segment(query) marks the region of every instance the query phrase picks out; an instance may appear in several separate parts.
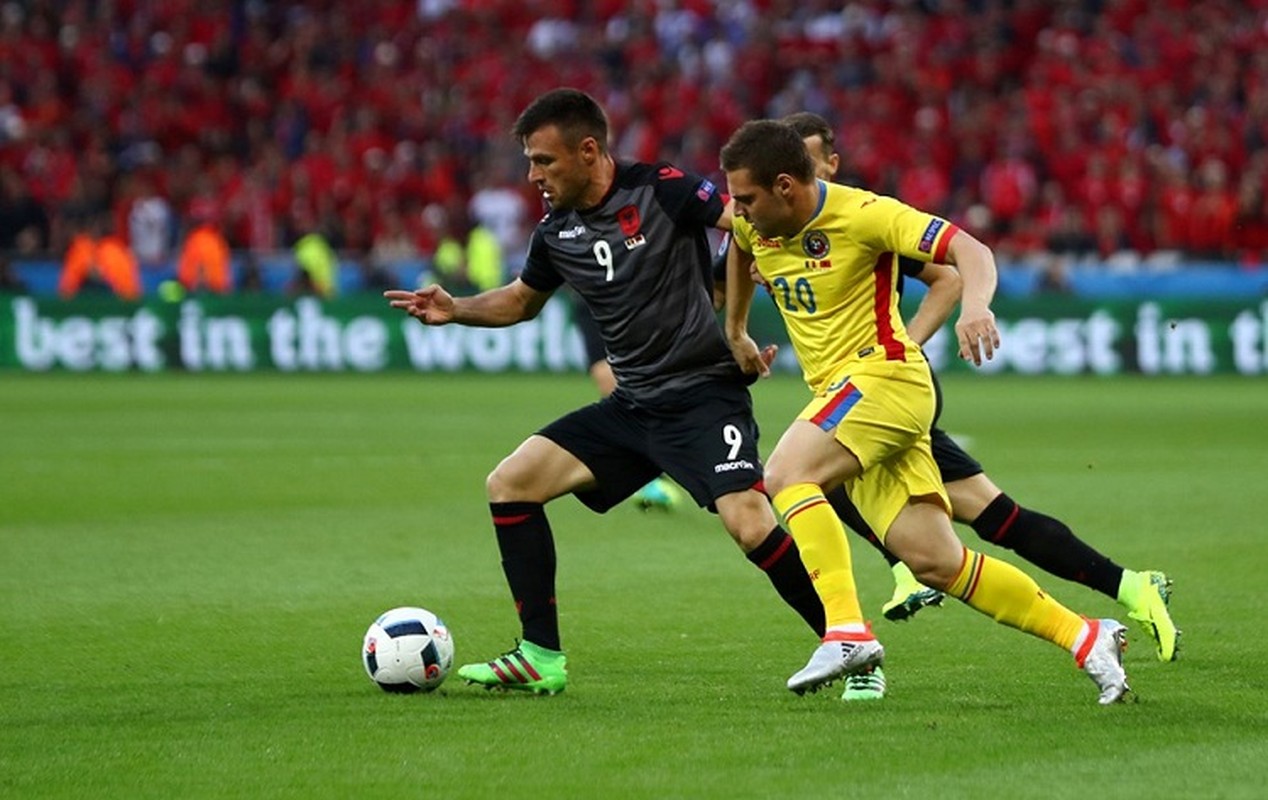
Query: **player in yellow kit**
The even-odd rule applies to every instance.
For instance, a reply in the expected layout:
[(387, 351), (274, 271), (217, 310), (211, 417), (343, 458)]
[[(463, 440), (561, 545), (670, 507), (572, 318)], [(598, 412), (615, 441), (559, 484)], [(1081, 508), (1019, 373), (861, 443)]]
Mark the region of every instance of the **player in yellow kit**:
[(891, 551), (909, 565), (922, 583), (942, 590), (1001, 622), (1065, 647), (1098, 686), (1102, 705), (1118, 701), (1130, 692), (1121, 659), (1125, 628), (1115, 620), (1086, 620), (1050, 598), (1029, 577), (1011, 565), (965, 548), (952, 530), (949, 504), (929, 447), (935, 399), (929, 364), (907, 333), (897, 307), (898, 256), (955, 265), (963, 277), (962, 312), (955, 327), (962, 356), (978, 364), (991, 357), (1000, 340), (989, 305), (995, 289), (995, 268), (991, 250), (946, 220), (913, 209), (892, 198), (815, 179), (813, 163), (798, 132), (784, 123), (763, 119), (742, 125), (722, 150), (722, 162), (737, 216), (728, 264), (726, 328), (734, 355), (746, 372), (768, 374), (769, 359), (746, 332), (753, 291), (751, 264), (771, 287), (814, 398), (787, 430), (768, 459), (765, 485), (825, 603), (826, 633), (805, 667), (789, 679), (789, 689), (806, 692), (877, 664), (883, 655), (859, 608), (844, 529), (823, 494), (843, 481), (854, 503)]

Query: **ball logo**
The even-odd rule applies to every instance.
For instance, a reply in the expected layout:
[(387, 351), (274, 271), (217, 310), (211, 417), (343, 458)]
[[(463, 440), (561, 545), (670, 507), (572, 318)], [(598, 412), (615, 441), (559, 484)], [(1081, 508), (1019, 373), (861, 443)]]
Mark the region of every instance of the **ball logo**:
[(802, 242), (803, 249), (806, 254), (812, 258), (817, 259), (822, 259), (830, 252), (830, 243), (825, 233), (820, 230), (811, 230), (804, 235)]
[(374, 639), (369, 639), (366, 645), (366, 653), (369, 655), (374, 655), (377, 650), (377, 641)]
[(434, 664), (428, 664), (425, 669), (426, 678), (429, 680), (435, 679), (439, 675), (441, 671), (438, 665)]

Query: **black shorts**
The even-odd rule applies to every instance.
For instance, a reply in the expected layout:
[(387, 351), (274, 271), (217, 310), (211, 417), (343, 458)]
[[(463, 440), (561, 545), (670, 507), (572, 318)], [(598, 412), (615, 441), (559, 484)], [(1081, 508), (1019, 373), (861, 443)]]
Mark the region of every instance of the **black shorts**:
[(763, 476), (758, 453), (758, 426), (753, 416), (751, 398), (745, 385), (715, 382), (692, 390), (692, 405), (670, 413), (633, 407), (613, 396), (565, 415), (537, 432), (564, 448), (584, 463), (597, 478), (597, 489), (575, 492), (580, 501), (600, 514), (619, 504), (663, 472), (689, 492), (698, 505), (713, 510), (717, 497), (756, 486)]
[(939, 469), (944, 484), (972, 477), (984, 472), (983, 467), (946, 433), (936, 426), (931, 429), (932, 449), (933, 457)]

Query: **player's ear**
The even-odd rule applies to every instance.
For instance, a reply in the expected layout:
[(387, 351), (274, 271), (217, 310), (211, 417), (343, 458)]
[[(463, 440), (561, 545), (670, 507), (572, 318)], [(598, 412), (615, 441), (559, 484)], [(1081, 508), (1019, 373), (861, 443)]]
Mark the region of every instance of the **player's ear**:
[(580, 150), (583, 161), (588, 165), (591, 165), (597, 161), (599, 156), (599, 149), (597, 141), (593, 136), (583, 138), (580, 144)]
[(777, 176), (774, 187), (774, 193), (778, 195), (783, 200), (787, 201), (792, 197), (793, 191), (794, 181), (792, 177), (786, 173), (782, 173)]
[(831, 176), (834, 176), (838, 173), (840, 158), (839, 154), (834, 152), (828, 159), (828, 164), (831, 170)]

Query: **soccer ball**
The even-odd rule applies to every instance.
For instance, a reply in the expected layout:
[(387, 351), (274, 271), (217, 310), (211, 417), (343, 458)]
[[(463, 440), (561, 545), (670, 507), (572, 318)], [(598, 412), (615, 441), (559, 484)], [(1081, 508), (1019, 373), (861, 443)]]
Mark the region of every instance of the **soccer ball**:
[(378, 617), (365, 633), (362, 651), (362, 661), (368, 675), (379, 687), (388, 692), (404, 693), (432, 691), (443, 683), (451, 668), (454, 655), (454, 645), (449, 630), (441, 620), (428, 610), (417, 607), (400, 607), (389, 610)]

